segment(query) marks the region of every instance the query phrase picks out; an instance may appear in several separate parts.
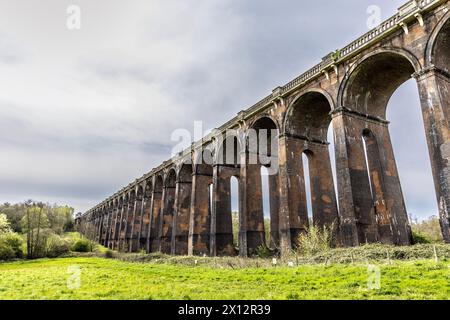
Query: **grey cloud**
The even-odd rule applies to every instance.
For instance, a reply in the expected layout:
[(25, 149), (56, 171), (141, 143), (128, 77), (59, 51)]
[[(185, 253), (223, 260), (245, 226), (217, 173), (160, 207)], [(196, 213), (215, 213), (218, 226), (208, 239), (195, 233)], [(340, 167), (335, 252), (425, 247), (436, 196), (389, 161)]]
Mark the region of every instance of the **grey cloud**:
[(22, 62), (24, 58), (23, 50), (19, 46), (19, 45), (12, 40), (4, 33), (0, 32), (0, 63), (9, 64), (16, 64)]
[[(58, 1), (40, 1), (50, 26), (35, 27), (22, 10), (11, 12), (11, 22), (1, 25), (17, 32), (17, 39), (1, 40), (7, 30), (0, 30), (0, 73), (4, 75), (4, 90), (15, 93), (0, 93), (0, 149), (12, 150), (8, 165), (19, 164), (15, 180), (0, 163), (0, 180), (9, 182), (10, 188), (0, 189), (0, 194), (15, 199), (35, 194), (43, 198), (65, 199), (83, 211), (170, 157), (170, 150), (175, 143), (170, 141), (171, 132), (179, 127), (192, 130), (193, 120), (202, 120), (206, 129), (219, 126), (241, 110), (252, 105), (278, 85), (284, 84), (317, 63), (328, 53), (343, 46), (366, 31), (367, 7), (374, 4), (380, 6), (384, 18), (390, 16), (405, 1), (341, 0), (294, 1), (242, 0), (219, 1), (136, 1), (131, 4), (120, 1), (78, 1), (87, 19), (80, 33), (68, 33), (64, 26), (56, 27), (64, 19), (58, 15), (62, 6)], [(403, 89), (390, 107), (392, 136), (409, 212), (424, 216), (432, 214), (436, 207), (423, 136), (417, 134), (422, 128), (406, 131), (396, 125), (401, 122), (408, 126), (417, 126), (420, 113), (416, 88), (410, 86)], [(18, 45), (27, 40), (27, 47), (40, 48), (32, 52), (35, 60), (29, 61)], [(25, 85), (29, 88), (38, 88), (32, 97), (19, 88)], [(415, 154), (406, 145), (415, 140)], [(17, 66), (13, 71), (5, 67), (4, 62)], [(67, 168), (57, 164), (62, 159), (66, 160)], [(403, 111), (391, 112), (397, 104)], [(16, 3), (12, 0), (4, 0), (11, 7)], [(404, 114), (407, 107), (418, 110)], [(18, 68), (22, 64), (29, 68)]]

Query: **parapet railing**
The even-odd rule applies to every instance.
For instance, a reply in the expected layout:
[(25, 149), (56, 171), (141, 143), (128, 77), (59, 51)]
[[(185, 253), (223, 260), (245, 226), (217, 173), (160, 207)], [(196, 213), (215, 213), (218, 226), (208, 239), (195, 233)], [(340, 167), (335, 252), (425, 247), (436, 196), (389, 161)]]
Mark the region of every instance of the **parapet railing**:
[[(305, 72), (293, 80), (281, 87), (279, 93), (282, 95), (295, 89), (318, 76), (334, 65), (347, 59), (369, 45), (379, 40), (388, 34), (402, 27), (402, 22), (411, 17), (440, 3), (445, 2), (445, 0), (411, 0), (401, 6), (396, 14), (362, 36), (352, 42), (343, 48), (327, 55), (321, 62)], [(264, 107), (268, 104), (272, 102), (273, 95), (270, 95), (246, 110), (246, 113), (252, 113)]]

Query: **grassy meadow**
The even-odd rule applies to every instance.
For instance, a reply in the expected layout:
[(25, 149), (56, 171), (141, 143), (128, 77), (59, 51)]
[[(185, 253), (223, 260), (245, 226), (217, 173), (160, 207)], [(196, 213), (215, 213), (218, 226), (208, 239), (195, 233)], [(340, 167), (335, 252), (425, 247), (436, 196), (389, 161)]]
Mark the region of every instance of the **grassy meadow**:
[(238, 259), (233, 266), (230, 258), (224, 260), (211, 258), (175, 260), (171, 262), (170, 258), (163, 258), (142, 262), (120, 260), (93, 257), (74, 257), (0, 263), (0, 299), (185, 299), (202, 299), (206, 300), (223, 299), (249, 299), (253, 300), (276, 299), (450, 299), (450, 263), (446, 261), (424, 260), (384, 261), (375, 263), (380, 273), (379, 287), (369, 288), (368, 283), (373, 280), (367, 263), (359, 262), (347, 264), (312, 264), (293, 266), (272, 266), (270, 261), (257, 260), (239, 265)]

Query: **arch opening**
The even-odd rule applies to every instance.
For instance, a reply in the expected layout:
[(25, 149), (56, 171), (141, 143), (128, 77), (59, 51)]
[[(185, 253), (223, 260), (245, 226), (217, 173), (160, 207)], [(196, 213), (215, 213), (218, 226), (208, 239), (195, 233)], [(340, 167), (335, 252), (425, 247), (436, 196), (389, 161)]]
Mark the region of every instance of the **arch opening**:
[(448, 74), (450, 71), (450, 17), (443, 25), (439, 31), (433, 44), (431, 61), (434, 65), (440, 69), (446, 71)]
[(130, 250), (131, 240), (131, 236), (133, 225), (134, 212), (135, 206), (136, 194), (135, 190), (131, 190), (129, 193), (129, 198), (126, 213), (124, 231), (124, 238), (123, 249), (124, 251), (128, 251)]
[(239, 182), (238, 177), (232, 176), (230, 180), (230, 197), (232, 217), (231, 230), (233, 238), (232, 244), (235, 250), (233, 251), (238, 252), (239, 244), (239, 219), (240, 215), (239, 204)]
[(310, 226), (314, 225), (313, 211), (312, 206), (313, 198), (312, 200), (311, 185), (310, 181), (311, 179), (309, 165), (309, 152), (310, 151), (306, 150), (302, 152), (302, 158), (304, 177), (305, 188), (306, 198), (307, 213), (308, 219), (308, 226)]
[(411, 61), (401, 54), (390, 52), (382, 52), (374, 55), (366, 59), (358, 65), (348, 78), (346, 82), (342, 100), (342, 105), (353, 110), (365, 115), (371, 115), (382, 119), (386, 119), (386, 109), (389, 100), (398, 87), (412, 77), (415, 72), (415, 68)]
[(211, 252), (210, 239), (211, 241), (211, 216), (212, 208), (210, 187), (213, 182), (213, 173), (214, 153), (210, 146), (208, 146), (199, 151), (194, 166), (192, 185), (193, 190), (192, 190), (190, 226), (191, 229), (189, 235), (189, 254), (194, 255), (209, 255)]
[(149, 232), (148, 241), (148, 252), (154, 252), (159, 251), (160, 246), (159, 245), (159, 238), (160, 220), (162, 203), (162, 199), (164, 184), (164, 180), (162, 175), (157, 175), (155, 179), (152, 197), (153, 207), (151, 211), (151, 215)]
[[(379, 242), (399, 245), (411, 243), (411, 231), (397, 164), (391, 140), (391, 125), (388, 121), (388, 109), (393, 97), (399, 88), (412, 77), (416, 70), (415, 61), (400, 53), (388, 51), (374, 54), (358, 64), (343, 84), (342, 99), (342, 104), (346, 109), (343, 116), (346, 128), (347, 141), (354, 140), (353, 144), (348, 146), (350, 172), (358, 242), (363, 243)], [(411, 112), (407, 108), (403, 112), (403, 118)], [(402, 123), (402, 116), (391, 120)], [(351, 110), (352, 117), (346, 110)]]
[(252, 255), (258, 247), (263, 246), (273, 248), (279, 248), (279, 226), (278, 222), (279, 210), (279, 186), (278, 139), (279, 133), (277, 124), (270, 117), (262, 117), (255, 122), (249, 131), (248, 138), (248, 158), (245, 170), (246, 174), (247, 202), (246, 200), (246, 216), (241, 218), (241, 223), (245, 220), (246, 230), (241, 230), (241, 237), (246, 236), (248, 254)]
[(143, 187), (139, 184), (134, 192), (135, 192), (133, 208), (131, 223), (129, 227), (129, 252), (135, 252), (138, 250), (139, 244), (140, 229), (141, 229), (143, 214), (142, 210), (143, 198)]
[(118, 241), (117, 245), (117, 249), (121, 251), (125, 250), (124, 249), (125, 236), (127, 220), (127, 217), (129, 205), (129, 197), (128, 193), (123, 196), (122, 208), (121, 209), (120, 216), (120, 220), (119, 231), (117, 237), (117, 241)]
[(391, 136), (393, 148), (403, 192), (405, 203), (410, 221), (420, 220), (439, 215), (432, 170), (425, 132), (424, 123), (416, 81), (412, 79), (402, 85), (396, 90), (388, 104), (387, 111), (387, 119), (391, 121), (389, 128)]
[(192, 187), (192, 179), (193, 169), (192, 165), (188, 163), (184, 163), (181, 167), (177, 179), (175, 193), (175, 210), (173, 223), (174, 229), (172, 237), (172, 254), (187, 255), (188, 253), (188, 239), (189, 233), (190, 211)]
[(149, 252), (147, 245), (148, 238), (150, 229), (150, 220), (152, 215), (151, 212), (152, 187), (151, 181), (147, 180), (145, 186), (143, 193), (142, 199), (143, 203), (143, 212), (140, 231), (139, 238), (139, 249), (143, 249)]
[(175, 211), (175, 199), (176, 177), (176, 173), (175, 169), (171, 169), (168, 173), (165, 180), (164, 184), (163, 197), (163, 208), (162, 213), (160, 217), (160, 229), (159, 231), (160, 251), (164, 253), (172, 253), (172, 242), (173, 222)]
[(232, 256), (237, 254), (236, 245), (237, 237), (236, 233), (238, 229), (239, 214), (238, 191), (238, 180), (240, 175), (241, 153), (237, 132), (233, 133), (227, 133), (218, 149), (218, 158), (214, 167), (215, 183), (213, 191), (213, 208), (212, 231), (214, 235), (212, 251), (212, 255), (223, 255)]
[(299, 233), (307, 232), (310, 225), (314, 225), (323, 228), (338, 222), (338, 216), (333, 166), (330, 157), (329, 139), (333, 139), (331, 115), (332, 106), (330, 101), (324, 93), (312, 91), (304, 94), (294, 101), (288, 110), (285, 121), (285, 129), (288, 149), (285, 151), (291, 156), (288, 160), (289, 168), (296, 177), (290, 179), (292, 192), (289, 200), (293, 209), (291, 214), (297, 219), (291, 222), (291, 226), (294, 230), (290, 235), (296, 239)]

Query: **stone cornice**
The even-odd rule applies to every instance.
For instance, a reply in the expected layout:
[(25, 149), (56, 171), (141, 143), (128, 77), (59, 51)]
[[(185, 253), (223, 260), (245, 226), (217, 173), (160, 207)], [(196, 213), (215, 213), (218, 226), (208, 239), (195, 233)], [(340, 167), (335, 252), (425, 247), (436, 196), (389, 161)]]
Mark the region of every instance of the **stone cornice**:
[(303, 135), (299, 135), (288, 133), (284, 133), (279, 136), (280, 138), (284, 137), (293, 139), (300, 140), (310, 143), (324, 145), (328, 145), (331, 144), (327, 141), (322, 140), (305, 136)]
[(438, 75), (443, 76), (448, 79), (450, 79), (450, 72), (447, 71), (439, 68), (434, 65), (427, 67), (413, 74), (412, 77), (419, 81), (431, 75)]
[(378, 123), (384, 125), (389, 125), (390, 122), (380, 117), (368, 114), (365, 114), (349, 108), (342, 106), (340, 107), (335, 109), (330, 112), (330, 116), (334, 117), (341, 114), (349, 115), (363, 120), (367, 120)]

